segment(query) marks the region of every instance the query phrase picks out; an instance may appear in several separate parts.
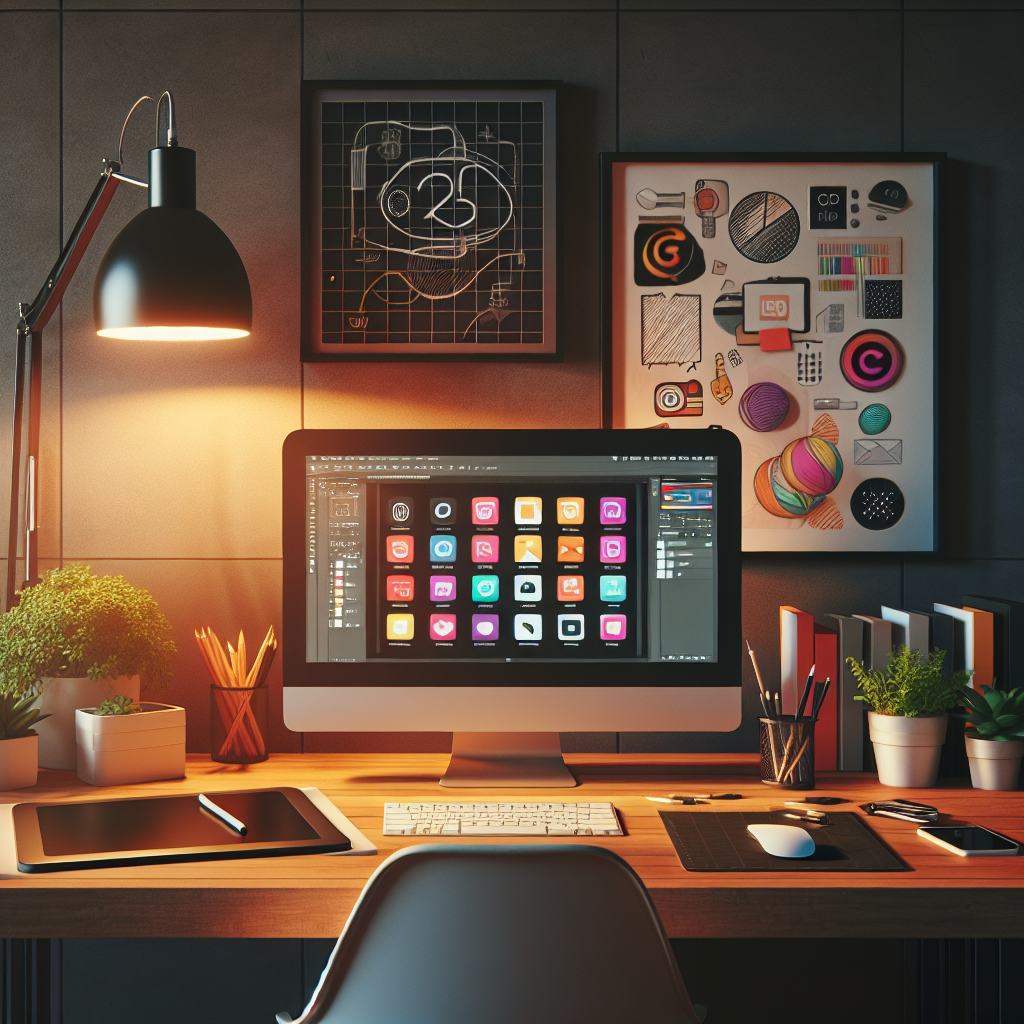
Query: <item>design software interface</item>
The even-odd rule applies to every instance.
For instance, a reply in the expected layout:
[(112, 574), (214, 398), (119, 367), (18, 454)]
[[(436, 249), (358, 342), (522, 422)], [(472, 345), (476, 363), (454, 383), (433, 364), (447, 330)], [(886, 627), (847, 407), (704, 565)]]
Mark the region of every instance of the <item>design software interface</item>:
[(542, 661), (547, 662), (717, 662), (718, 590), (717, 508), (718, 464), (716, 456), (624, 455), (409, 456), (326, 454), (306, 457), (306, 520), (308, 547), (306, 586), (306, 662)]

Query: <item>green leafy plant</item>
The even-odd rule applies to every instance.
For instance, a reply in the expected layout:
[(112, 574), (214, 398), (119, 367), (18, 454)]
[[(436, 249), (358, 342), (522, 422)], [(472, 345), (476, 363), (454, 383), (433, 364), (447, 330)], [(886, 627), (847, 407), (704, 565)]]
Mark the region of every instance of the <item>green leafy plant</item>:
[(1006, 741), (1024, 738), (1024, 686), (1008, 691), (1002, 691), (982, 684), (977, 690), (965, 689), (959, 696), (960, 703), (965, 707), (967, 713), (957, 713), (956, 717), (964, 719), (969, 727), (974, 727), (979, 739)]
[(38, 694), (43, 677), (87, 677), (99, 679), (140, 674), (149, 682), (164, 683), (170, 674), (167, 656), (176, 651), (169, 623), (147, 591), (133, 587), (121, 576), (93, 576), (87, 565), (73, 565), (48, 571), (39, 583), (20, 592), (20, 603), (0, 617), (0, 693)]
[(18, 696), (12, 693), (0, 693), (0, 740), (16, 739), (37, 734), (33, 726), (50, 715), (43, 714), (37, 709), (30, 707), (36, 699), (35, 695)]
[(140, 705), (134, 703), (129, 696), (117, 695), (103, 701), (92, 713), (98, 716), (121, 716), (139, 713), (142, 709)]
[(952, 709), (970, 679), (970, 673), (958, 671), (947, 677), (942, 670), (945, 652), (937, 649), (924, 660), (918, 650), (901, 645), (890, 653), (886, 671), (869, 670), (852, 658), (845, 659), (862, 692), (853, 699), (865, 701), (876, 714), (910, 717), (939, 713)]

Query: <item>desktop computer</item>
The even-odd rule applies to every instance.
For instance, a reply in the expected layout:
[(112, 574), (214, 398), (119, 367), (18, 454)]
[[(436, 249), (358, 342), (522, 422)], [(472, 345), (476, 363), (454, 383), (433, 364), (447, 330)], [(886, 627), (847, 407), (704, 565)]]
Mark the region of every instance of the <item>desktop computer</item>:
[(442, 786), (575, 786), (561, 758), (559, 731), (732, 731), (741, 724), (740, 445), (728, 430), (702, 430), (303, 430), (290, 434), (283, 447), (284, 721), (295, 731), (453, 731), (453, 757)]

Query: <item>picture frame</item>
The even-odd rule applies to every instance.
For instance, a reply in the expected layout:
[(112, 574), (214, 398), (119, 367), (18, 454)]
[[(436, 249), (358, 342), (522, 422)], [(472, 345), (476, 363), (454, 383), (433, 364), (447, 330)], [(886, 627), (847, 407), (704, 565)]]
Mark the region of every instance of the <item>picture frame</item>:
[(301, 359), (306, 362), (385, 361), (560, 361), (558, 167), (558, 82), (306, 81), (302, 91), (302, 203), (303, 303)]
[(737, 433), (743, 449), (743, 550), (749, 552), (934, 552), (938, 545), (937, 465), (937, 386), (942, 197), (945, 153), (864, 154), (604, 153), (601, 157), (602, 422), (604, 427), (725, 428)]

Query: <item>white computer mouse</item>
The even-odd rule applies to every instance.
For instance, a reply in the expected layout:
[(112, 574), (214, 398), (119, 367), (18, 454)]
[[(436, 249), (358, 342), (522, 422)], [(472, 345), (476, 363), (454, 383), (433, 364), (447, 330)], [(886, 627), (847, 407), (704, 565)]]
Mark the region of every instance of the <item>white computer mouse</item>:
[(772, 856), (787, 858), (803, 858), (811, 856), (816, 848), (813, 838), (805, 829), (795, 826), (775, 824), (749, 824), (746, 829), (756, 839), (764, 851)]

